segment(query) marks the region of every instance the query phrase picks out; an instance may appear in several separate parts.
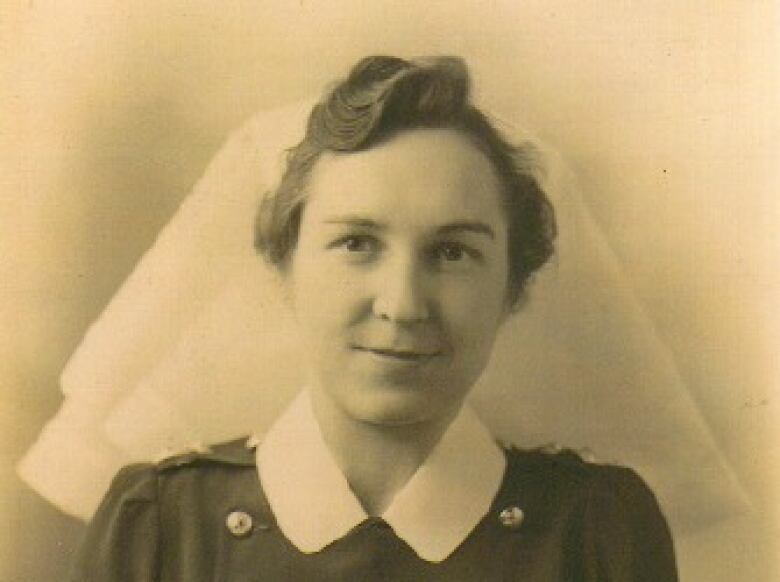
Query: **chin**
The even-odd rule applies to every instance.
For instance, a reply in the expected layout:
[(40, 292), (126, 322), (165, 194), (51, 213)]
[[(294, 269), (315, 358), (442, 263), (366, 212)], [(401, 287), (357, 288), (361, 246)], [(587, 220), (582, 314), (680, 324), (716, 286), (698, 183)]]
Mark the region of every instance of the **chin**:
[(365, 394), (344, 403), (343, 407), (349, 415), (357, 420), (370, 424), (385, 426), (400, 426), (423, 423), (436, 419), (461, 403), (443, 402), (430, 393), (387, 391), (379, 390), (369, 395)]

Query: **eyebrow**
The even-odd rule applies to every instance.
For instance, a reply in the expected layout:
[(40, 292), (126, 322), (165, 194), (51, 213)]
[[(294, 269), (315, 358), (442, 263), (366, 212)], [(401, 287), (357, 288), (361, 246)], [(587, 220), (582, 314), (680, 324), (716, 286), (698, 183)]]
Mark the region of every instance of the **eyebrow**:
[[(492, 228), (483, 222), (464, 219), (454, 221), (441, 226), (437, 228), (437, 234), (449, 234), (461, 232), (467, 232), (485, 235), (491, 239), (495, 239), (495, 234)], [(326, 224), (349, 225), (378, 230), (383, 230), (387, 228), (387, 224), (368, 218), (348, 215), (331, 218), (323, 222)]]
[(341, 216), (332, 218), (324, 221), (325, 224), (347, 225), (356, 226), (378, 230), (382, 230), (386, 228), (386, 225), (371, 219), (358, 216), (346, 215), (348, 216)]
[(458, 220), (442, 226), (437, 229), (440, 234), (447, 234), (461, 232), (469, 232), (486, 235), (491, 239), (495, 239), (495, 234), (492, 228), (483, 222), (466, 220)]

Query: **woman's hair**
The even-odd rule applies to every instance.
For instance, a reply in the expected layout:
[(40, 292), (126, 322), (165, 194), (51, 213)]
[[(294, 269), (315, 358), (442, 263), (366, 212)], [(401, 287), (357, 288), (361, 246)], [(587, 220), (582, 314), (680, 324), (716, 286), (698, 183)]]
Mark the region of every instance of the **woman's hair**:
[(400, 132), (421, 128), (447, 128), (460, 132), (489, 159), (500, 182), (503, 204), (508, 220), (509, 287), (508, 296), (510, 304), (516, 305), (530, 276), (546, 262), (552, 253), (556, 229), (553, 209), (537, 179), (537, 149), (530, 143), (511, 145), (470, 100), (470, 78), (465, 62), (458, 57), (438, 57), (410, 60), (384, 56), (372, 56), (363, 59), (311, 110), (304, 139), (288, 152), (285, 172), (276, 190), (267, 194), (260, 205), (255, 228), (255, 246), (272, 265), (284, 270), (297, 243), (301, 219), (306, 200), (306, 183), (315, 164), (323, 152), (354, 152), (368, 149), (384, 142)]

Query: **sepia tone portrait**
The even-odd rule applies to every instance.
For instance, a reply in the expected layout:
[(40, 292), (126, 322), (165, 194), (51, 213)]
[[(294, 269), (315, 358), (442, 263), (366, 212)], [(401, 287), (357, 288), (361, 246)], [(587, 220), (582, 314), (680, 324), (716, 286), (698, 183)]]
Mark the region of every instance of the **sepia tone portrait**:
[(3, 26), (3, 163), (0, 362), (3, 462), (0, 578), (29, 580), (514, 580), (558, 581), (771, 580), (777, 575), (777, 308), (780, 210), (775, 196), (778, 123), (777, 7), (768, 2), (662, 3), (639, 7), (620, 3), (360, 3), (347, 0), (227, 4), (10, 4)]

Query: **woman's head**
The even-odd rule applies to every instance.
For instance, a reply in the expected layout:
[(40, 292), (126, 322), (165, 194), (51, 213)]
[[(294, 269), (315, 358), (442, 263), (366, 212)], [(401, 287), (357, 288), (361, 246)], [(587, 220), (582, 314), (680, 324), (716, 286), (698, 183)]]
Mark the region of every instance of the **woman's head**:
[(305, 139), (290, 153), (287, 170), (277, 191), (264, 202), (258, 223), (258, 246), (281, 271), (301, 329), (315, 392), (355, 419), (380, 424), (405, 424), (445, 417), (456, 410), (488, 362), (496, 334), (530, 274), (550, 255), (553, 230), (551, 209), (529, 170), (529, 151), (512, 149), (468, 101), (468, 77), (461, 60), (441, 59), (411, 63), (398, 59), (380, 57), (364, 59), (312, 112)]
[(344, 80), (338, 83), (311, 111), (304, 139), (288, 152), (287, 168), (277, 189), (264, 199), (259, 210), (255, 234), (255, 245), (269, 262), (281, 270), (285, 269), (297, 245), (301, 217), (308, 198), (307, 183), (318, 160), (325, 152), (358, 152), (374, 147), (405, 131), (427, 128), (447, 128), (459, 132), (488, 158), (498, 179), (508, 226), (508, 268), (507, 305), (514, 306), (519, 302), (530, 276), (546, 262), (552, 254), (555, 225), (553, 210), (537, 180), (536, 151), (531, 143), (511, 144), (470, 101), (470, 80), (465, 63), (457, 57), (437, 57), (409, 61), (394, 57), (375, 56), (362, 59)]

